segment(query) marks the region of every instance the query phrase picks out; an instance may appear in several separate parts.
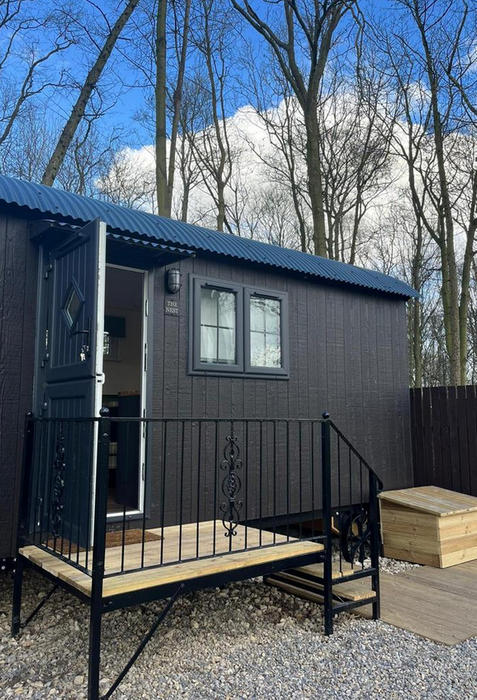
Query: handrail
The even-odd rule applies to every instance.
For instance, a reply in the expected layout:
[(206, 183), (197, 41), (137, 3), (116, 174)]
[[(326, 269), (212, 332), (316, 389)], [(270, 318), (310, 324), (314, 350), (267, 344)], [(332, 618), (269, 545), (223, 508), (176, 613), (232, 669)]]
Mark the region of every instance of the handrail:
[(358, 451), (354, 446), (336, 425), (331, 419), (329, 419), (330, 425), (343, 441), (347, 446), (360, 461), (363, 465), (375, 478), (377, 482), (379, 490), (382, 490), (384, 485), (382, 481), (375, 471), (372, 468), (367, 461)]

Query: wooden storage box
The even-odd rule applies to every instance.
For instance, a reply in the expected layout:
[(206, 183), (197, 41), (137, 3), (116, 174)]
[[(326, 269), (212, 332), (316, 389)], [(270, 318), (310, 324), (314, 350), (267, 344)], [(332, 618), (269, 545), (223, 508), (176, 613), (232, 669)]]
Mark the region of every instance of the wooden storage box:
[(428, 486), (384, 492), (380, 494), (381, 528), (384, 556), (442, 568), (477, 559), (477, 498), (437, 487)]

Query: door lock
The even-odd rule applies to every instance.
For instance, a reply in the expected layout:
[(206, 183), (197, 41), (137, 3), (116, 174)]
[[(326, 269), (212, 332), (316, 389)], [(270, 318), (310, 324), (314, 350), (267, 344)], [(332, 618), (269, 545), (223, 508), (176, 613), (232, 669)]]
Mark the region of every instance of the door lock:
[(82, 362), (86, 361), (86, 359), (89, 353), (89, 345), (84, 344), (81, 348), (79, 356), (80, 357), (80, 361)]

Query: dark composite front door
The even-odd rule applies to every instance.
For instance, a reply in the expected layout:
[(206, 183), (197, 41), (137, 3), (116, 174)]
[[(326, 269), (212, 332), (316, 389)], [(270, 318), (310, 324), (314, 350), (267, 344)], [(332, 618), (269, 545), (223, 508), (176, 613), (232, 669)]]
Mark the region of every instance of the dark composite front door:
[(56, 538), (85, 546), (91, 538), (91, 501), (94, 488), (94, 475), (97, 425), (90, 418), (98, 416), (102, 392), (106, 233), (106, 225), (98, 220), (59, 238), (57, 233), (45, 242), (40, 300), (38, 376), (37, 390), (38, 414), (47, 420), (40, 426), (42, 431), (36, 462), (39, 483), (43, 484), (41, 496), (41, 527)]

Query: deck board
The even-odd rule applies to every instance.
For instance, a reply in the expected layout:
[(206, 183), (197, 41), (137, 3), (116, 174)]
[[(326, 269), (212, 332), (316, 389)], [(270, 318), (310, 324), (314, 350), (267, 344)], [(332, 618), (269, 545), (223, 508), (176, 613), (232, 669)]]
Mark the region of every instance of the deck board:
[[(432, 641), (447, 645), (454, 645), (477, 636), (477, 561), (462, 564), (446, 569), (439, 569), (429, 566), (424, 566), (394, 575), (381, 572), (381, 619), (388, 624), (407, 630)], [(367, 617), (371, 616), (370, 605), (354, 611)]]
[[(105, 572), (112, 575), (103, 580), (103, 597), (110, 597), (124, 593), (193, 579), (278, 561), (322, 551), (324, 546), (314, 542), (293, 540), (287, 541), (287, 537), (252, 528), (237, 526), (237, 535), (231, 539), (224, 537), (222, 522), (208, 521), (199, 525), (199, 556), (210, 558), (195, 559), (197, 551), (197, 524), (186, 525), (181, 528), (177, 526), (150, 531), (163, 536), (163, 540), (145, 543), (144, 566), (157, 566), (139, 571), (130, 571), (141, 565), (141, 544), (126, 545), (123, 558), (121, 546), (106, 549)], [(52, 575), (70, 584), (86, 595), (91, 595), (91, 577), (55, 556), (34, 546), (29, 546), (19, 550), (23, 556)], [(182, 561), (177, 563), (180, 542), (182, 542)], [(80, 552), (79, 563), (84, 563), (86, 554)], [(249, 548), (257, 547), (243, 552), (246, 543)], [(281, 546), (271, 546), (275, 540)], [(168, 566), (159, 566), (162, 554), (162, 562)], [(91, 551), (88, 556), (91, 563), (92, 557)], [(214, 550), (214, 540), (216, 556), (212, 557)], [(125, 573), (120, 573), (122, 566)], [(257, 548), (261, 542), (262, 548)]]

